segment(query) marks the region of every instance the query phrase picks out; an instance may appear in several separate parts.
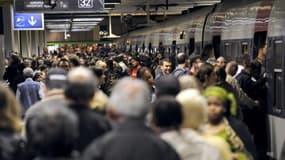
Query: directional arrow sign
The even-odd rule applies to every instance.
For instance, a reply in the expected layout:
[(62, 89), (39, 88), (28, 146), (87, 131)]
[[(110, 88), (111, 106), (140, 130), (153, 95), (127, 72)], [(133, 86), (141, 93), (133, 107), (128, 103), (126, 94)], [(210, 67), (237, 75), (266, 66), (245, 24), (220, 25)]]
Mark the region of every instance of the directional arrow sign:
[(14, 30), (44, 30), (44, 18), (43, 13), (14, 13), (14, 18), (13, 22)]
[(28, 19), (28, 23), (32, 26), (36, 25), (37, 21), (34, 17), (35, 16), (31, 16), (29, 20)]

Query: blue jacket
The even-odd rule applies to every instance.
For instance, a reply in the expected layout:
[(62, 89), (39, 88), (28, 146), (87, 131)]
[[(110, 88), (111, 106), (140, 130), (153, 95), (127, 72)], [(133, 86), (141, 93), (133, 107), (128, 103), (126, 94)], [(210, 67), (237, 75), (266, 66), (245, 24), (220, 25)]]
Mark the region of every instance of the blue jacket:
[(21, 103), (22, 109), (22, 115), (24, 115), (27, 109), (32, 105), (38, 101), (41, 100), (41, 96), (40, 94), (41, 90), (40, 83), (38, 82), (36, 82), (31, 79), (26, 79), (25, 82), (19, 84), (17, 90), (16, 96), (20, 103)]

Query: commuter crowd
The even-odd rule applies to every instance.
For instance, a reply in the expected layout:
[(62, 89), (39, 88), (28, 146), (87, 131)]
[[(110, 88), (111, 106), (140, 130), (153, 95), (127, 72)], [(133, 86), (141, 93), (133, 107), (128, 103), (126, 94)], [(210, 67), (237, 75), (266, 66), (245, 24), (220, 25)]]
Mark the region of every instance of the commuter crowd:
[(7, 57), (3, 82), (0, 87), (0, 160), (132, 160), (253, 160), (266, 159), (267, 143), (265, 112), (266, 112), (266, 75), (264, 71), (264, 62), (266, 54), (266, 45), (259, 48), (257, 57), (251, 57), (246, 54), (238, 59), (230, 61), (223, 57), (215, 57), (212, 45), (207, 45), (201, 54), (193, 54), (179, 53), (168, 57), (163, 53), (123, 53), (116, 49), (97, 48), (93, 46), (81, 47), (63, 47), (51, 52), (45, 52), (42, 56), (22, 57), (15, 53)]

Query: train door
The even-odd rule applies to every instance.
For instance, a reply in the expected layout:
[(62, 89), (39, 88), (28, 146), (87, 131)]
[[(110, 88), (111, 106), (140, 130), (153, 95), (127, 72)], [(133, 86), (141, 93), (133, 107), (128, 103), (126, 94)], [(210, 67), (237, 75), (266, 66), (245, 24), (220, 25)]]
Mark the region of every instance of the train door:
[(132, 53), (133, 52), (133, 48), (132, 44), (130, 44), (129, 53)]
[(190, 38), (189, 41), (189, 55), (193, 54), (193, 53), (195, 50), (195, 38)]
[(187, 44), (184, 44), (184, 52), (186, 55), (189, 51), (187, 50), (189, 49)]
[(173, 42), (172, 40), (171, 51), (171, 56), (173, 54), (174, 56), (175, 52), (176, 54), (177, 48), (176, 40), (174, 40)]
[(283, 73), (284, 65), (284, 40), (280, 38), (281, 39), (274, 39), (270, 41), (272, 49), (269, 52), (269, 56), (268, 54), (269, 59), (266, 66), (267, 66), (267, 73), (269, 73), (269, 91), (271, 98), (269, 101), (270, 105), (269, 111), (274, 115), (281, 116), (285, 117), (285, 113), (284, 98), (281, 97), (284, 95), (284, 82), (285, 78)]
[(135, 53), (139, 52), (138, 49), (138, 44), (136, 42), (135, 49)]
[(273, 38), (269, 39), (269, 48), (267, 56), (266, 65), (266, 71), (268, 75), (268, 105), (267, 104), (268, 110), (269, 127), (270, 137), (270, 150), (269, 155), (278, 159), (280, 156), (283, 143), (285, 139), (285, 132), (284, 128), (285, 118), (285, 103), (284, 96), (285, 90), (284, 92), (285, 86), (284, 88), (285, 78), (284, 72), (285, 66), (285, 57), (284, 55), (285, 51), (285, 47), (284, 43), (285, 41), (283, 37), (279, 37), (277, 38)]
[(201, 53), (202, 48), (201, 47), (201, 42), (197, 42), (195, 45), (195, 53), (196, 55), (200, 55)]
[(149, 43), (148, 48), (148, 52), (152, 54), (153, 52), (152, 43)]
[(254, 37), (254, 43), (253, 54), (251, 56), (252, 59), (255, 59), (257, 56), (258, 52), (258, 48), (265, 44), (267, 35), (267, 31), (264, 31), (260, 32), (255, 32)]
[(142, 52), (146, 51), (145, 50), (145, 43), (143, 43), (142, 46)]
[(220, 55), (220, 51), (221, 41), (221, 36), (219, 35), (217, 36), (213, 36), (212, 42), (215, 56), (217, 59)]

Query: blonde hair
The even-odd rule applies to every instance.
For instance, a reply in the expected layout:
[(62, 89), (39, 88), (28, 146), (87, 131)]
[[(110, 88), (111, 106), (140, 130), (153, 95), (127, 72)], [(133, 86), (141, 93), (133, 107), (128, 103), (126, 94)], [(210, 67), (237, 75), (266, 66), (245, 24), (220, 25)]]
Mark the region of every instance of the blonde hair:
[(177, 101), (181, 103), (183, 110), (183, 118), (184, 116), (183, 125), (181, 125), (185, 128), (191, 128), (195, 130), (198, 130), (202, 125), (206, 123), (207, 119), (207, 101), (200, 93), (197, 89), (188, 89), (179, 93), (176, 97)]
[(0, 128), (10, 129), (15, 132), (20, 132), (21, 128), (20, 108), (20, 106), (16, 99), (14, 95), (9, 89), (4, 87), (5, 86), (0, 85), (0, 102), (1, 100), (0, 107)]
[(98, 60), (95, 65), (95, 67), (100, 68), (101, 68), (105, 69), (107, 66), (106, 62), (105, 62), (102, 60)]

